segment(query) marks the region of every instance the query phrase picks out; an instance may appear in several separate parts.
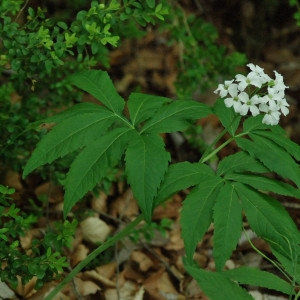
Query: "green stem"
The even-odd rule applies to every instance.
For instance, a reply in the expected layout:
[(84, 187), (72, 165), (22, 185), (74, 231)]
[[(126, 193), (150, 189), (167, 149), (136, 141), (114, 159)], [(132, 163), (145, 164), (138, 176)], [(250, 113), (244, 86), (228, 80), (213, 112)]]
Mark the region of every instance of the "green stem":
[(93, 260), (100, 254), (107, 249), (112, 246), (123, 238), (129, 235), (132, 230), (144, 219), (144, 216), (141, 214), (134, 220), (126, 226), (123, 230), (116, 234), (101, 245), (97, 248), (91, 253), (72, 270), (46, 297), (44, 300), (49, 300), (53, 299), (56, 294), (70, 281), (88, 264)]
[(242, 132), (232, 137), (225, 142), (216, 149), (205, 156), (201, 158), (200, 162), (203, 163), (204, 163), (214, 156), (215, 155), (222, 149), (237, 138), (248, 134), (250, 132)]
[[(228, 126), (219, 134), (210, 146), (206, 149), (201, 158), (199, 162), (202, 163), (206, 162), (209, 159), (214, 155), (220, 150), (228, 144), (227, 142), (226, 145), (223, 145), (223, 147), (218, 147), (219, 150), (216, 152), (217, 151), (210, 152), (221, 138), (228, 132), (228, 129), (234, 122), (239, 116), (237, 114), (232, 120)], [(233, 139), (231, 137), (229, 144)], [(213, 153), (212, 155), (210, 154)]]

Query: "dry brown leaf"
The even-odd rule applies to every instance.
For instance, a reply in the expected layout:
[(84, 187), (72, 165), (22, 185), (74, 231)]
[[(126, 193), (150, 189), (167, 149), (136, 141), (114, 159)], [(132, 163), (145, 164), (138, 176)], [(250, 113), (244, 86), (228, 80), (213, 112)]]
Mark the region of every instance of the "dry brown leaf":
[(17, 276), (18, 280), (18, 285), (16, 289), (15, 290), (16, 293), (21, 296), (25, 298), (27, 298), (34, 294), (37, 291), (34, 289), (37, 279), (36, 277), (33, 277), (28, 283), (24, 285), (22, 284), (20, 276)]
[(138, 269), (144, 272), (148, 271), (153, 265), (153, 262), (146, 254), (139, 250), (138, 250), (131, 252), (131, 260), (134, 260), (132, 261), (138, 264)]
[(80, 223), (80, 227), (82, 231), (83, 239), (89, 242), (94, 243), (99, 243), (105, 241), (105, 240), (110, 232), (110, 227), (103, 221), (97, 217), (88, 217)]
[(104, 286), (110, 288), (114, 288), (116, 285), (113, 281), (107, 278), (103, 275), (100, 275), (97, 271), (93, 270), (89, 270), (91, 271), (85, 271), (83, 274), (83, 279), (90, 280), (92, 280), (98, 283), (102, 286)]
[(126, 280), (130, 280), (139, 283), (143, 282), (144, 278), (145, 277), (143, 273), (138, 270), (134, 268), (133, 267), (130, 263), (127, 263), (124, 268), (123, 272), (121, 274), (124, 278)]
[(75, 283), (81, 296), (85, 296), (89, 295), (94, 294), (98, 291), (101, 290), (100, 287), (93, 282), (91, 281), (84, 281), (79, 278), (75, 278)]
[(47, 182), (40, 185), (36, 188), (34, 192), (37, 197), (44, 195), (48, 196), (47, 197), (47, 200), (51, 203), (56, 203), (63, 202), (63, 191), (61, 187), (55, 186), (54, 187), (53, 183)]
[(107, 212), (107, 200), (108, 196), (102, 191), (100, 191), (99, 195), (95, 196), (94, 195), (91, 202), (91, 206), (93, 210), (99, 213), (103, 212)]
[(192, 279), (190, 283), (187, 286), (185, 290), (185, 294), (187, 298), (194, 299), (209, 300), (204, 294), (202, 290), (200, 288), (196, 281), (197, 280)]
[(150, 299), (157, 299), (159, 300), (168, 299), (168, 297), (172, 297), (178, 299), (179, 295), (172, 283), (167, 272), (166, 272), (164, 268), (162, 268), (162, 269), (146, 279), (143, 284), (147, 292), (152, 298)]
[[(53, 290), (55, 286), (55, 282), (47, 282), (49, 283), (45, 283), (42, 288), (36, 291), (36, 293), (29, 297), (28, 300), (39, 300), (43, 299)], [(60, 292), (52, 299), (55, 300), (69, 300), (69, 299), (66, 295), (61, 292)]]
[(9, 187), (14, 188), (18, 191), (19, 191), (23, 190), (23, 186), (21, 182), (20, 174), (14, 171), (10, 171), (12, 170), (6, 172), (3, 184)]
[(139, 209), (136, 201), (133, 197), (133, 195), (131, 189), (128, 189), (122, 196), (115, 199), (112, 203), (110, 207), (110, 209), (108, 213), (112, 216), (116, 218), (119, 217), (126, 217), (131, 218), (138, 215), (139, 213)]
[(103, 276), (108, 279), (110, 279), (114, 276), (116, 269), (116, 262), (114, 262), (100, 266), (96, 268), (97, 273)]
[(35, 228), (28, 230), (24, 236), (20, 236), (19, 238), (20, 242), (21, 245), (24, 250), (30, 249), (32, 245), (32, 239), (37, 238), (42, 238), (43, 236), (42, 230), (38, 228)]
[(75, 266), (80, 262), (86, 258), (89, 252), (89, 249), (83, 244), (79, 244), (76, 248), (74, 252), (72, 253), (71, 258), (71, 266), (73, 267)]
[(180, 228), (178, 224), (174, 223), (173, 226), (172, 230), (170, 232), (170, 243), (164, 247), (165, 249), (169, 250), (173, 250), (178, 251), (184, 249), (184, 243), (181, 237), (181, 235)]

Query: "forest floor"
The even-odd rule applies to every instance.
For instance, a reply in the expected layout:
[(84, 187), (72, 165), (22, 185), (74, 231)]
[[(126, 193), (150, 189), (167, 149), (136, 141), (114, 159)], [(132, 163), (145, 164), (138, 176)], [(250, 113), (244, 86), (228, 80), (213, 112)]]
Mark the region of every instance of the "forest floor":
[[(105, 299), (110, 300), (119, 299), (151, 299), (155, 300), (172, 299), (207, 299), (195, 281), (185, 271), (183, 265), (184, 245), (180, 236), (179, 215), (182, 202), (189, 191), (183, 191), (168, 201), (165, 206), (156, 208), (153, 217), (154, 224), (163, 224), (165, 218), (172, 220), (169, 228), (163, 231), (162, 226), (154, 226), (147, 231), (154, 233), (152, 238), (140, 238), (136, 244), (129, 238), (122, 241), (87, 268), (80, 272), (74, 280), (62, 290), (56, 299)], [(231, 51), (237, 50), (246, 53), (249, 61), (262, 67), (271, 75), (275, 69), (284, 76), (286, 85), (290, 87), (287, 92), (287, 99), (290, 105), (290, 113), (281, 123), (292, 140), (300, 144), (300, 30), (293, 19), (291, 8), (281, 0), (277, 6), (257, 4), (269, 1), (242, 1), (226, 0), (221, 8), (218, 1), (196, 1), (201, 14), (206, 20), (214, 23), (220, 34), (220, 41)], [(138, 40), (127, 40), (110, 54), (111, 74), (117, 89), (125, 97), (134, 87), (139, 86), (143, 92), (164, 96), (174, 97), (175, 93), (174, 82), (178, 73), (176, 65), (178, 60), (178, 49), (168, 47), (164, 36), (151, 29), (146, 36)], [(124, 227), (124, 221), (132, 219), (140, 213), (130, 189), (126, 184), (121, 181), (113, 185), (108, 194), (101, 193), (97, 196), (90, 196), (80, 204), (80, 210), (92, 208), (95, 212), (78, 225), (75, 238), (70, 249), (66, 250), (71, 269), (88, 255), (96, 246), (97, 242), (118, 231)], [(20, 175), (10, 171), (6, 175), (5, 184), (16, 188), (18, 197), (23, 197), (22, 203), (26, 203), (26, 197), (33, 194), (37, 198), (45, 194), (49, 202), (47, 216), (57, 216), (62, 212), (63, 190), (50, 182), (32, 181), (25, 186), (20, 179)], [(271, 264), (254, 251), (243, 235), (230, 260), (226, 264), (226, 268), (234, 268), (241, 265), (252, 266), (276, 273)], [(195, 259), (200, 266), (208, 270), (214, 270), (214, 262), (212, 256), (213, 225), (197, 248)], [(25, 286), (20, 285), (14, 292), (16, 299), (27, 299), (36, 300), (41, 299), (58, 283), (50, 282), (38, 291), (34, 290), (34, 280)], [(37, 227), (29, 231), (21, 240), (21, 244), (24, 249), (29, 246), (33, 237), (38, 237), (49, 220), (44, 217), (39, 220)], [(281, 198), (282, 203), (292, 216), (295, 222), (300, 226), (300, 204), (292, 199)], [(220, 132), (221, 126), (214, 118), (210, 118), (202, 124), (204, 132), (210, 141)], [(253, 287), (248, 287), (255, 299), (287, 299), (286, 297), (274, 292)], [(197, 151), (184, 142), (171, 151), (178, 161), (185, 159)], [(248, 234), (253, 244), (267, 255), (271, 255), (268, 245), (256, 237), (249, 228)], [(217, 98), (212, 89), (201, 95), (195, 95), (196, 100), (212, 105)], [(233, 153), (235, 148), (229, 146), (222, 155)], [(190, 1), (182, 1), (186, 6), (188, 11)], [(139, 229), (145, 228), (145, 224), (140, 224)]]

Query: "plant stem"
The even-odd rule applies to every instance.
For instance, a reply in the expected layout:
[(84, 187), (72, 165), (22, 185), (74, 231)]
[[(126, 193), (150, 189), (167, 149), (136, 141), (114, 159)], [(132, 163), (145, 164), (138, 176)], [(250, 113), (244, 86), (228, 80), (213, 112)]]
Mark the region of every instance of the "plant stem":
[(123, 238), (129, 235), (130, 233), (144, 218), (143, 214), (140, 214), (137, 218), (127, 225), (123, 230), (116, 234), (101, 245), (97, 248), (91, 253), (72, 270), (54, 289), (46, 296), (45, 300), (49, 300), (53, 299), (56, 294), (70, 281), (88, 264), (93, 260), (100, 254), (107, 249), (112, 246)]
[[(222, 149), (231, 142), (235, 140), (237, 138), (248, 134), (250, 132), (241, 132), (243, 133), (239, 133), (239, 134), (232, 137), (222, 144), (217, 148), (211, 152), (210, 153), (206, 153), (209, 151), (205, 151), (199, 162), (201, 163), (205, 163), (207, 161), (215, 155)], [(212, 144), (208, 149), (211, 150), (212, 148), (220, 139), (222, 137), (227, 133), (227, 129), (224, 129), (221, 133), (215, 140)]]

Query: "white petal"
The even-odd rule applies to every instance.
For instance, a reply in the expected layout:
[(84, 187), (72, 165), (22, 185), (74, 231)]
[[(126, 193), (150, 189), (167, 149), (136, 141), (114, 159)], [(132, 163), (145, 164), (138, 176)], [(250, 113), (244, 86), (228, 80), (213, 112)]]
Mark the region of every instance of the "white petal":
[(252, 105), (251, 107), (250, 105), (250, 110), (252, 114), (252, 116), (257, 116), (260, 112), (258, 108), (256, 106)]
[(227, 108), (228, 106), (228, 108), (233, 106), (233, 102), (234, 102), (232, 98), (226, 98), (224, 101), (224, 102), (226, 106)]
[(248, 113), (249, 107), (245, 104), (241, 106), (238, 112), (240, 113), (240, 115), (244, 116)]

